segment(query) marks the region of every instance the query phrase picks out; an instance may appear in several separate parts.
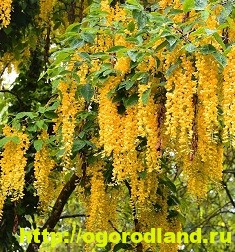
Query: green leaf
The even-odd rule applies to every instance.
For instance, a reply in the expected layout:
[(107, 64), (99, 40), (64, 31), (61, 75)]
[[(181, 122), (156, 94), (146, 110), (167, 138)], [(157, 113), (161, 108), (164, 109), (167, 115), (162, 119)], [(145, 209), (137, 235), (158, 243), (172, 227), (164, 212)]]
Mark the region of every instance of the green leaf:
[(77, 152), (81, 150), (82, 148), (86, 146), (86, 142), (82, 140), (75, 140), (73, 145), (72, 152)]
[(198, 10), (202, 10), (203, 11), (206, 7), (208, 3), (207, 4), (207, 0), (195, 0), (194, 4), (195, 6), (195, 8), (193, 9)]
[(105, 70), (102, 74), (103, 77), (105, 77), (111, 74), (111, 73), (115, 73), (116, 72), (112, 69), (109, 69)]
[(119, 243), (115, 245), (113, 249), (113, 252), (116, 252), (122, 249), (126, 251), (127, 250), (132, 250), (132, 246), (130, 244), (126, 243)]
[(162, 206), (160, 204), (156, 203), (153, 205), (155, 211), (158, 212), (162, 211)]
[(170, 195), (167, 200), (168, 207), (169, 206), (173, 206), (181, 204), (180, 203), (178, 199), (175, 195)]
[(20, 141), (19, 137), (15, 136), (9, 136), (2, 138), (0, 141), (0, 147), (2, 147), (7, 143), (11, 141), (16, 144), (19, 144), (20, 142)]
[(43, 129), (44, 127), (44, 120), (39, 120), (35, 122), (37, 123), (36, 124), (39, 129)]
[(110, 251), (112, 247), (112, 243), (110, 242), (109, 241), (105, 247), (104, 246), (104, 251), (102, 252), (109, 252)]
[(52, 105), (48, 107), (47, 107), (45, 111), (53, 111), (57, 109), (60, 103), (61, 102), (57, 101), (52, 104), (54, 105)]
[(177, 219), (182, 223), (183, 227), (186, 222), (186, 217), (179, 212), (178, 213)]
[(35, 151), (40, 151), (43, 145), (43, 140), (41, 139), (37, 139), (39, 140), (35, 140), (34, 143), (34, 148), (37, 150)]
[(129, 50), (128, 52), (127, 50), (127, 53), (130, 58), (133, 62), (136, 62), (137, 58), (137, 57), (139, 53), (136, 51)]
[(131, 32), (133, 32), (135, 29), (135, 23), (132, 21), (128, 24), (127, 29)]
[(217, 31), (214, 29), (210, 29), (206, 28), (205, 31), (207, 35), (212, 35)]
[(145, 106), (148, 102), (149, 97), (151, 92), (151, 88), (148, 89), (143, 92), (141, 99), (142, 97), (142, 101)]
[(195, 3), (194, 0), (185, 0), (183, 4), (183, 11), (186, 13), (195, 7)]
[(74, 49), (70, 48), (65, 48), (61, 50), (60, 51), (55, 53), (51, 55), (52, 58), (55, 57), (55, 62), (54, 60), (53, 65), (61, 65), (61, 61), (62, 62), (66, 59), (68, 59), (71, 55), (72, 54), (74, 53)]
[(233, 9), (233, 5), (232, 1), (227, 1), (227, 2), (223, 7), (223, 9), (218, 17), (219, 24), (225, 23), (228, 17), (232, 11)]
[(175, 184), (168, 178), (166, 177), (163, 178), (165, 179), (160, 178), (159, 181), (160, 183), (165, 185), (174, 193), (178, 192), (177, 191)]
[(159, 45), (157, 46), (155, 50), (156, 52), (160, 50), (166, 46), (168, 45), (168, 41), (166, 40), (164, 41)]
[(46, 108), (44, 107), (39, 107), (38, 110), (38, 112), (43, 114), (44, 113), (45, 113)]
[(40, 73), (38, 80), (39, 82), (47, 73), (47, 71), (44, 71)]
[(217, 51), (212, 54), (213, 56), (219, 64), (223, 67), (227, 66), (226, 65), (227, 59), (223, 54), (218, 51)]
[(126, 3), (134, 6), (138, 7), (138, 9), (143, 10), (143, 7), (138, 0), (126, 0)]
[(35, 118), (36, 116), (37, 118), (37, 114), (32, 112), (21, 112), (17, 114), (15, 118), (16, 119), (20, 119), (24, 117), (29, 117), (31, 119)]
[(145, 170), (138, 173), (139, 178), (144, 179), (145, 179), (147, 175), (147, 171)]
[(84, 40), (85, 41), (91, 44), (93, 44), (95, 39), (95, 35), (90, 33), (81, 33), (81, 36)]
[(216, 52), (216, 48), (210, 44), (206, 44), (208, 45), (205, 45), (199, 48), (202, 53), (205, 54), (211, 54)]
[(149, 73), (145, 72), (139, 72), (135, 73), (132, 77), (132, 81), (136, 81), (136, 80), (141, 82), (142, 83), (147, 83), (147, 82), (149, 78)]
[(79, 32), (80, 30), (81, 24), (79, 23), (74, 23), (70, 25), (69, 25), (66, 30), (66, 32)]
[(86, 52), (82, 52), (78, 53), (80, 56), (88, 62), (92, 62), (91, 61), (90, 55)]
[(92, 58), (104, 58), (109, 57), (106, 53), (102, 52), (98, 52), (97, 53), (93, 53), (93, 54), (89, 56)]
[(124, 106), (126, 107), (135, 105), (138, 101), (138, 95), (136, 94), (134, 94), (129, 97), (125, 99), (123, 99)]
[(125, 89), (128, 90), (135, 84), (135, 82), (130, 80), (127, 80), (125, 83)]
[(216, 33), (213, 34), (213, 36), (215, 39), (220, 45), (223, 49), (224, 50), (226, 50), (226, 47), (220, 35), (216, 32)]
[(201, 16), (202, 20), (206, 21), (209, 17), (210, 16), (210, 12), (207, 10), (202, 10), (201, 12)]
[(82, 85), (80, 89), (80, 92), (81, 94), (87, 102), (89, 102), (93, 96), (94, 94), (94, 89), (91, 84), (84, 84), (86, 85)]
[(111, 48), (106, 51), (108, 52), (116, 52), (122, 49), (126, 49), (126, 47), (124, 46), (113, 46), (115, 47), (111, 47)]
[(198, 48), (196, 46), (191, 43), (190, 43), (185, 46), (185, 50), (191, 53), (192, 52), (193, 52)]
[(204, 35), (205, 33), (205, 28), (201, 27), (203, 28), (200, 28), (195, 31), (190, 34), (194, 36), (197, 35)]
[(176, 37), (172, 36), (166, 36), (166, 38), (170, 46), (172, 46), (176, 43), (177, 39)]
[(170, 66), (166, 72), (166, 75), (167, 77), (171, 75), (176, 68), (180, 65), (181, 61), (180, 59), (177, 59), (175, 63)]
[(44, 114), (45, 117), (49, 119), (53, 119), (58, 118), (57, 112), (56, 114), (54, 111), (46, 111)]

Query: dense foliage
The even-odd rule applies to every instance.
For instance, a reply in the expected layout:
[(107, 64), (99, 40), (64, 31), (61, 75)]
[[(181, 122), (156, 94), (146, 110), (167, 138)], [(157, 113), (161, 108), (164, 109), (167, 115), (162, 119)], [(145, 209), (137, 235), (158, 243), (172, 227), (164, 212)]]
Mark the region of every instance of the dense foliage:
[[(3, 251), (23, 251), (27, 246), (27, 251), (55, 251), (43, 243), (19, 244), (19, 227), (26, 227), (30, 229), (67, 230), (71, 232), (74, 224), (88, 231), (128, 231), (145, 232), (160, 226), (164, 232), (185, 230), (191, 233), (198, 227), (203, 227), (203, 234), (213, 231), (234, 231), (234, 187), (229, 187), (233, 182), (235, 119), (234, 87), (235, 73), (234, 69), (235, 39), (233, 2), (180, 0), (151, 2), (130, 0), (124, 2), (57, 0), (20, 0), (14, 1), (8, 0), (0, 4), (0, 71), (1, 75), (0, 104), (1, 114), (0, 207), (0, 244)], [(148, 244), (109, 244), (99, 251), (223, 251), (234, 251), (234, 245), (218, 242), (214, 244), (181, 244), (176, 243)], [(96, 244), (59, 244), (56, 251), (91, 251)], [(3, 80), (6, 75), (14, 72), (18, 74), (12, 85)]]

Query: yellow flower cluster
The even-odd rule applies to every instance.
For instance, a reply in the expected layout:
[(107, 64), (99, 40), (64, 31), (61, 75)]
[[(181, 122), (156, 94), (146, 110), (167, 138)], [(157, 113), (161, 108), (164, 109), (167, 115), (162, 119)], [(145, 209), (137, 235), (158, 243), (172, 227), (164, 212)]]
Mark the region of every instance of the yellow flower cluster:
[(86, 226), (87, 230), (96, 232), (99, 231), (106, 231), (110, 230), (109, 217), (109, 197), (106, 191), (104, 182), (104, 178), (102, 173), (103, 167), (103, 161), (99, 161), (94, 164), (88, 167), (88, 171), (89, 169), (91, 174), (92, 172), (91, 185), (91, 192), (89, 206), (89, 215), (86, 222)]
[[(0, 59), (0, 71), (5, 71), (9, 74), (12, 70), (12, 66), (17, 66), (17, 62), (18, 61), (14, 60), (14, 55), (8, 52), (7, 52), (5, 53), (4, 53), (2, 57)], [(16, 67), (15, 69), (17, 69)]]
[[(169, 190), (165, 187), (159, 185), (159, 191), (161, 191), (161, 195), (154, 193), (150, 195), (155, 197), (150, 201), (146, 202), (143, 206), (137, 209), (137, 214), (140, 225), (140, 229), (142, 232), (146, 232), (153, 228), (161, 228), (163, 233), (169, 231), (176, 232), (181, 230), (180, 221), (176, 218), (170, 218), (170, 220), (167, 218), (169, 217), (167, 200), (169, 195)], [(151, 251), (155, 251), (155, 250), (163, 252), (178, 252), (178, 243), (168, 243), (170, 244), (163, 243), (160, 244), (143, 244), (145, 250), (151, 249)]]
[(193, 134), (193, 127), (194, 111), (193, 96), (196, 91), (196, 82), (192, 80), (193, 76), (195, 70), (190, 59), (184, 55), (180, 57), (181, 61), (181, 65), (167, 78), (167, 82), (166, 86), (167, 90), (166, 112), (166, 117), (165, 121), (166, 129), (165, 134), (168, 135), (169, 133), (171, 143), (167, 144), (173, 144), (174, 148), (176, 147), (177, 157), (183, 160), (184, 166), (188, 166), (187, 165), (189, 161), (189, 156), (191, 149), (191, 145)]
[(56, 131), (61, 123), (62, 142), (64, 151), (63, 156), (63, 160), (64, 158), (65, 165), (69, 163), (73, 144), (74, 134), (76, 123), (76, 117), (78, 110), (81, 106), (79, 106), (79, 102), (77, 101), (75, 96), (77, 88), (76, 83), (75, 81), (71, 81), (69, 84), (63, 81), (59, 84), (58, 89), (61, 93), (61, 105), (57, 108), (58, 117), (55, 128), (53, 129)]
[(156, 103), (155, 105), (154, 99), (152, 94), (151, 94), (147, 103), (148, 104), (144, 104), (142, 100), (143, 93), (147, 91), (151, 86), (151, 80), (147, 85), (143, 85), (139, 84), (138, 87), (138, 94), (139, 98), (137, 106), (138, 106), (137, 117), (138, 115), (138, 135), (142, 136), (147, 138), (147, 147), (145, 155), (146, 155), (145, 159), (148, 170), (148, 172), (150, 172), (154, 170), (158, 170), (160, 169), (158, 160), (160, 156), (160, 149), (158, 152), (157, 147), (161, 141), (160, 138), (160, 130), (158, 126), (158, 107)]
[(137, 156), (135, 149), (135, 143), (137, 135), (136, 134), (136, 119), (135, 108), (128, 108), (125, 116), (120, 116), (120, 124), (116, 136), (116, 140), (117, 144), (113, 151), (113, 165), (114, 167), (113, 172), (113, 176), (117, 181), (121, 181), (129, 176), (132, 178), (136, 175), (138, 169), (141, 169)]
[[(208, 190), (208, 184), (211, 182), (217, 183), (217, 182), (222, 180), (223, 160), (223, 146), (221, 145), (216, 146), (216, 144), (213, 143), (207, 144), (208, 150), (211, 154), (212, 152), (214, 157), (210, 156), (206, 162), (202, 161), (201, 157), (197, 152), (195, 155), (193, 160), (187, 170), (188, 180), (187, 188), (189, 192), (191, 192), (195, 197), (196, 195), (199, 199), (201, 198), (205, 198)], [(199, 139), (198, 144), (202, 144), (203, 139)]]
[(92, 53), (101, 52), (104, 52), (109, 49), (114, 45), (114, 40), (111, 35), (107, 34), (101, 29), (100, 32), (101, 34), (96, 36), (94, 45), (87, 49)]
[(130, 72), (130, 58), (128, 57), (119, 57), (115, 65), (114, 69), (120, 72), (121, 74), (122, 75), (123, 75)]
[(120, 77), (116, 77), (112, 76), (108, 78), (108, 79), (104, 84), (99, 90), (99, 104), (98, 119), (100, 130), (99, 132), (100, 136), (100, 142), (104, 147), (104, 151), (105, 155), (110, 156), (115, 147), (118, 152), (117, 147), (119, 144), (119, 140), (118, 140), (120, 135), (119, 130), (120, 132), (120, 121), (121, 119), (119, 113), (118, 115), (117, 105), (114, 103), (112, 101), (108, 96), (109, 92), (114, 88), (121, 82)]
[(102, 0), (101, 3), (101, 10), (106, 12), (107, 13), (106, 20), (106, 26), (111, 26), (115, 21), (120, 22), (125, 22), (126, 20), (126, 11), (117, 4), (116, 4), (115, 8), (110, 7), (110, 5), (108, 1), (106, 0)]
[[(218, 144), (218, 124), (217, 107), (219, 103), (219, 82), (218, 74), (219, 70), (218, 65), (213, 57), (209, 55), (204, 55), (197, 53), (196, 56), (195, 69), (193, 66), (193, 59), (185, 55), (179, 57), (181, 61), (176, 69), (171, 75), (166, 77), (167, 80), (166, 85), (167, 93), (165, 126), (166, 126), (165, 134), (170, 136), (169, 141), (167, 145), (174, 149), (176, 156), (183, 164), (183, 169), (188, 178), (188, 189), (195, 195), (201, 197), (205, 195), (209, 181), (217, 181), (221, 179), (222, 171), (222, 163), (217, 163), (223, 159), (223, 152)], [(176, 55), (169, 55), (166, 59), (165, 67), (166, 71), (172, 63), (176, 61)]]
[[(26, 152), (29, 147), (29, 143), (28, 136), (24, 133), (17, 130), (7, 125), (3, 128), (3, 133), (5, 137), (12, 138), (12, 141), (8, 141), (4, 146), (3, 151), (1, 154), (0, 167), (1, 169), (0, 186), (3, 198), (1, 198), (1, 203), (5, 197), (10, 196), (12, 201), (16, 201), (24, 197), (24, 193), (23, 193), (25, 182), (25, 169), (27, 162), (27, 160), (25, 156)], [(13, 138), (19, 141), (19, 143), (15, 142)]]
[(206, 55), (202, 55), (198, 54), (197, 57), (196, 64), (198, 79), (198, 100), (199, 98), (198, 113), (201, 115), (197, 117), (201, 126), (198, 125), (198, 134), (202, 139), (204, 136), (204, 141), (206, 142), (201, 144), (203, 145), (198, 145), (198, 150), (202, 158), (202, 161), (206, 161), (206, 157), (210, 156), (206, 147), (205, 143), (208, 143), (212, 142), (212, 138), (218, 131), (218, 120), (217, 116), (218, 96), (218, 66), (215, 60), (212, 56)]
[(153, 56), (147, 56), (138, 64), (137, 68), (139, 71), (146, 72), (152, 71), (152, 73), (155, 73), (156, 71), (156, 62)]
[(35, 177), (34, 186), (36, 190), (39, 197), (41, 207), (44, 211), (53, 200), (53, 196), (54, 196), (52, 192), (54, 191), (53, 184), (53, 183), (50, 178), (50, 175), (52, 170), (55, 166), (55, 161), (51, 158), (49, 154), (50, 152), (45, 141), (48, 139), (48, 135), (46, 131), (44, 130), (39, 138), (40, 139), (44, 142), (42, 148), (37, 152), (36, 152), (34, 160), (34, 173)]
[(0, 2), (0, 28), (3, 27), (7, 27), (10, 23), (11, 17), (10, 13), (11, 15), (11, 10), (12, 0), (5, 0)]
[(222, 104), (223, 112), (223, 117), (225, 128), (224, 126), (223, 138), (224, 142), (226, 142), (230, 141), (231, 145), (235, 148), (235, 138), (234, 140), (235, 134), (235, 102), (234, 98), (235, 78), (234, 66), (235, 64), (235, 47), (232, 47), (232, 48), (228, 55), (228, 62), (224, 70), (223, 74), (224, 78), (223, 87), (223, 100)]
[(223, 151), (219, 145), (218, 147), (218, 128), (217, 107), (219, 102), (218, 97), (218, 90), (219, 86), (218, 77), (218, 66), (216, 62), (212, 57), (213, 56), (197, 54), (196, 57), (196, 67), (197, 71), (195, 75), (198, 81), (197, 93), (198, 99), (197, 105), (197, 110), (195, 122), (196, 126), (194, 130), (197, 137), (196, 143), (196, 148), (193, 155), (191, 157), (191, 164), (187, 168), (186, 174), (188, 175), (188, 190), (198, 197), (204, 197), (206, 194), (209, 181), (217, 181), (221, 180), (222, 174), (222, 169)]
[(40, 12), (39, 17), (45, 22), (49, 21), (50, 20), (53, 9), (56, 3), (56, 0), (40, 0)]
[(159, 7), (162, 9), (165, 9), (167, 6), (172, 5), (173, 1), (171, 0), (161, 0), (157, 3), (159, 3)]

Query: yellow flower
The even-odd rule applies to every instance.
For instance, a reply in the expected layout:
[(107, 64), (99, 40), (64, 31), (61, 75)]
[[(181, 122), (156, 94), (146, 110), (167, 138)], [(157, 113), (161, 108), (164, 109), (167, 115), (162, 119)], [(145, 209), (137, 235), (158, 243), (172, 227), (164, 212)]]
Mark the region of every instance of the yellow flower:
[(50, 180), (50, 176), (51, 172), (55, 165), (55, 162), (49, 155), (50, 150), (48, 148), (46, 143), (45, 142), (48, 138), (48, 135), (46, 131), (43, 131), (39, 139), (43, 140), (44, 141), (42, 148), (37, 152), (36, 152), (34, 160), (34, 171), (35, 179), (36, 179), (34, 183), (35, 188), (39, 197), (41, 207), (42, 207), (44, 211), (53, 200), (54, 195), (53, 194), (54, 189), (52, 181)]
[(27, 160), (25, 156), (26, 152), (29, 147), (29, 143), (28, 136), (24, 133), (19, 131), (7, 125), (3, 128), (3, 134), (7, 137), (17, 137), (19, 140), (19, 144), (12, 141), (7, 142), (4, 146), (1, 155), (2, 157), (0, 161), (1, 173), (0, 184), (0, 188), (2, 192), (3, 196), (10, 196), (12, 201), (16, 201), (24, 196), (23, 189), (24, 191), (25, 179), (24, 181), (25, 175), (25, 169), (27, 162)]
[(121, 72), (121, 75), (123, 75), (130, 72), (130, 58), (128, 57), (122, 57), (118, 58), (118, 59), (115, 65), (114, 69)]
[(11, 15), (11, 10), (12, 0), (3, 0), (5, 1), (0, 1), (0, 20), (1, 26), (6, 27), (10, 24), (11, 17), (10, 13)]

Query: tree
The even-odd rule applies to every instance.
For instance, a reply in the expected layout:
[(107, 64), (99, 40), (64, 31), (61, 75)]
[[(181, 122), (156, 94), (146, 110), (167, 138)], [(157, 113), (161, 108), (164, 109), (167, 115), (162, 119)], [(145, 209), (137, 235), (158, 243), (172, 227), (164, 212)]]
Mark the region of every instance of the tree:
[[(23, 251), (25, 244), (19, 244), (19, 227), (52, 231), (56, 228), (73, 232), (71, 228), (75, 224), (87, 231), (146, 232), (153, 228), (161, 228), (163, 232), (185, 230), (192, 233), (198, 227), (203, 227), (203, 234), (213, 230), (234, 231), (232, 223), (235, 204), (232, 196), (234, 189), (228, 186), (233, 180), (235, 114), (233, 82), (234, 78), (234, 11), (232, 2), (178, 1), (141, 2), (133, 0), (123, 2), (93, 1), (22, 1), (0, 3), (1, 17), (0, 43), (1, 53), (1, 76), (14, 70), (19, 74), (11, 87), (2, 81), (1, 98), (1, 148), (0, 203), (1, 221), (0, 234), (4, 251)], [(179, 242), (154, 244), (133, 243), (129, 239), (127, 243), (108, 244), (97, 251), (117, 251), (122, 250), (151, 251), (215, 251), (234, 250), (233, 244), (219, 243), (211, 244), (186, 244), (180, 247)], [(27, 246), (27, 252), (36, 251), (40, 247), (46, 251), (50, 249), (46, 244), (32, 240)], [(89, 252), (96, 244), (74, 243), (67, 248)], [(66, 245), (58, 244), (58, 251), (65, 251)], [(219, 188), (222, 180), (223, 189)], [(224, 214), (230, 218), (226, 221)]]

